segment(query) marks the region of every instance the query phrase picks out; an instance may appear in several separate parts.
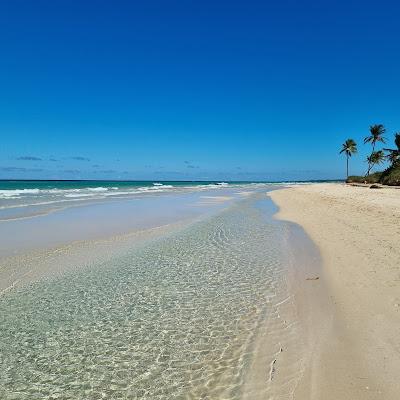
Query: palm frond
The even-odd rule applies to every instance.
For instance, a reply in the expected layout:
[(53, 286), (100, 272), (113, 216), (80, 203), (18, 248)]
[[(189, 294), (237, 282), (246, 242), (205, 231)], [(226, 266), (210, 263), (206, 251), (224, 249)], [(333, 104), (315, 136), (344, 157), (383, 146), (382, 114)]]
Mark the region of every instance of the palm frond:
[(380, 124), (377, 124), (370, 126), (370, 132), (372, 136), (382, 136), (386, 131), (384, 125)]
[(366, 137), (364, 139), (364, 144), (365, 144), (371, 141), (372, 139), (372, 137), (370, 136)]
[(400, 132), (398, 133), (396, 133), (395, 136), (395, 143), (399, 151), (400, 151)]
[(374, 165), (383, 163), (385, 159), (385, 155), (383, 151), (381, 150), (373, 152), (369, 157), (368, 155), (367, 159), (368, 163)]
[(356, 142), (352, 139), (348, 139), (342, 144), (342, 148), (339, 154), (340, 154), (344, 152), (347, 154), (345, 155), (350, 155), (356, 153), (357, 153), (357, 146)]
[(374, 146), (377, 141), (384, 143), (386, 139), (382, 136), (386, 131), (385, 127), (381, 124), (377, 124), (370, 126), (370, 135), (364, 138), (364, 144), (371, 142), (373, 146)]

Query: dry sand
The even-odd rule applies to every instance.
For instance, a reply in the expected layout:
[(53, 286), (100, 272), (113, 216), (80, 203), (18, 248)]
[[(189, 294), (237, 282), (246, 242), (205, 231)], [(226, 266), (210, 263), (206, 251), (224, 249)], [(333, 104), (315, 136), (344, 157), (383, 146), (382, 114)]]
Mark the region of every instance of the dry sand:
[(400, 399), (400, 190), (392, 189), (373, 190), (368, 188), (347, 186), (343, 184), (312, 184), (314, 185), (296, 186), (271, 192), (270, 196), (280, 208), (278, 218), (292, 221), (301, 225), (320, 249), (323, 267), (317, 280), (307, 280), (307, 271), (298, 274), (299, 283), (296, 295), (299, 303), (299, 315), (303, 322), (308, 342), (308, 356), (305, 360), (304, 373), (294, 393), (294, 399), (314, 400)]

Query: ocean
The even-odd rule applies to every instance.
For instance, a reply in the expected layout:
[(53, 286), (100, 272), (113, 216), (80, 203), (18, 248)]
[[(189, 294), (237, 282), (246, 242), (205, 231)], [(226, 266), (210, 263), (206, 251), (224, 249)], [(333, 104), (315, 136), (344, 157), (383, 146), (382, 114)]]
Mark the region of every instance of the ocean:
[(193, 191), (203, 191), (216, 188), (237, 187), (250, 185), (254, 188), (275, 184), (303, 184), (308, 182), (230, 182), (206, 181), (62, 181), (0, 180), (0, 220), (20, 218), (46, 213), (53, 210), (95, 201), (101, 201), (148, 196), (163, 194), (181, 193)]

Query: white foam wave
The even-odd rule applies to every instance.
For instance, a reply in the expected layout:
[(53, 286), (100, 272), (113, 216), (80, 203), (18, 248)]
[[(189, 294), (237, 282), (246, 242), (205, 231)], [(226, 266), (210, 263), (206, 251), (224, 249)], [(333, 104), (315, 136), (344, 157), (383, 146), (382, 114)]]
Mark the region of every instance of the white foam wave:
[(58, 203), (63, 203), (96, 200), (108, 198), (113, 198), (156, 194), (166, 192), (203, 191), (211, 189), (222, 189), (230, 184), (222, 182), (206, 184), (206, 183), (192, 185), (190, 184), (184, 186), (165, 184), (158, 182), (153, 182), (152, 185), (136, 187), (135, 186), (122, 188), (117, 186), (109, 187), (100, 186), (96, 187), (64, 188), (49, 187), (45, 188), (5, 189), (0, 190), (0, 200), (2, 200), (2, 204), (0, 204), (0, 209), (20, 207), (35, 206)]
[(69, 194), (65, 194), (64, 197), (69, 198), (77, 198), (88, 197), (92, 197), (96, 196), (96, 194), (80, 193), (75, 193), (77, 194), (71, 193)]
[(93, 192), (104, 192), (108, 191), (108, 188), (102, 187), (97, 187), (93, 188), (87, 188), (86, 190)]
[(40, 193), (40, 189), (12, 189), (10, 190), (0, 190), (0, 195), (5, 196), (3, 197), (16, 196), (27, 194), (36, 194)]
[(138, 193), (140, 192), (134, 191), (115, 191), (117, 192), (112, 192), (104, 193), (103, 195), (108, 197), (110, 196), (127, 195)]

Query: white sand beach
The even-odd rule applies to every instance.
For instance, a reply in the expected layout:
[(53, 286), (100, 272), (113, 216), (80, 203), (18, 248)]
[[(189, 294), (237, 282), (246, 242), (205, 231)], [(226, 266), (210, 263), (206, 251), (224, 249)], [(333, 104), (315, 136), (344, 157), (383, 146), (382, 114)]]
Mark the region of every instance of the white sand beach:
[[(387, 188), (375, 190), (363, 187), (354, 187), (341, 184), (312, 184), (292, 187), (268, 193), (280, 208), (277, 217), (300, 224), (319, 248), (323, 264), (319, 279), (306, 281), (307, 277), (303, 273), (297, 297), (299, 312), (308, 333), (309, 353), (303, 375), (294, 394), (294, 398), (307, 400), (368, 399), (399, 399), (400, 390), (400, 288), (400, 190)], [(304, 307), (304, 299), (309, 300)]]

